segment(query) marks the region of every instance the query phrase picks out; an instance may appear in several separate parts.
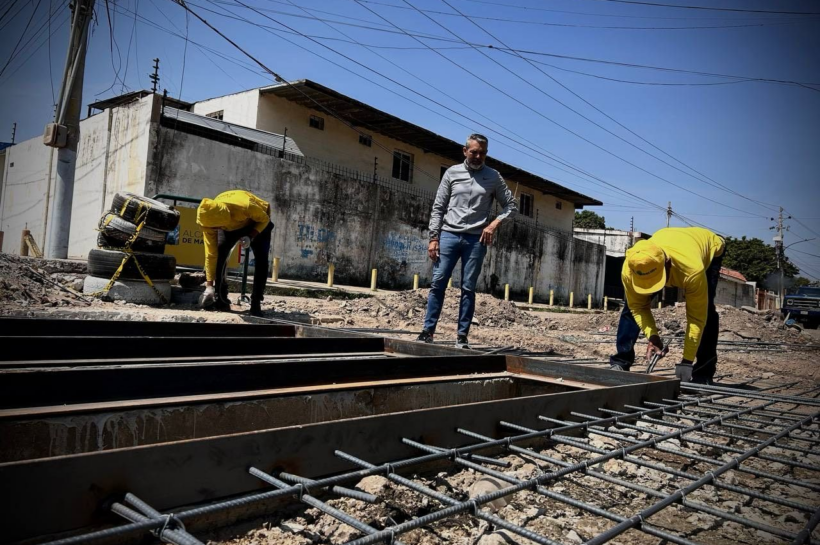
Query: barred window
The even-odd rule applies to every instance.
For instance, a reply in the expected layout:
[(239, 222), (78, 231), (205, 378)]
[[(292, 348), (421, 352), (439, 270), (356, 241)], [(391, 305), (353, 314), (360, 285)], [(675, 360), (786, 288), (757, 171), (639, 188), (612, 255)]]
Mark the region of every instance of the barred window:
[(532, 194), (525, 193), (521, 193), (519, 203), (519, 211), (522, 216), (533, 217), (534, 205), (533, 207), (534, 199)]
[(372, 147), (372, 136), (369, 135), (359, 134), (359, 143), (363, 145), (368, 147)]
[(557, 208), (555, 209), (561, 210), (562, 208), (562, 201), (556, 201), (555, 207)]
[(408, 182), (411, 182), (412, 178), (412, 174), (413, 158), (412, 154), (406, 153), (396, 149), (393, 153), (392, 178)]
[(324, 118), (314, 115), (310, 116), (309, 124), (311, 128), (315, 128), (319, 130), (324, 130)]

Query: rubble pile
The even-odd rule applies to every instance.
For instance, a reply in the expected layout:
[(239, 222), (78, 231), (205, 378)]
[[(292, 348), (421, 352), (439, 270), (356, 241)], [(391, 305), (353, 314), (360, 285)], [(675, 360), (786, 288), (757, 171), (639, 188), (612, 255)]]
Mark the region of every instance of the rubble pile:
[(16, 308), (69, 306), (77, 304), (80, 300), (76, 292), (82, 289), (82, 280), (85, 273), (67, 272), (48, 267), (43, 267), (43, 261), (20, 257), (9, 254), (0, 253), (0, 305), (6, 310), (11, 311)]

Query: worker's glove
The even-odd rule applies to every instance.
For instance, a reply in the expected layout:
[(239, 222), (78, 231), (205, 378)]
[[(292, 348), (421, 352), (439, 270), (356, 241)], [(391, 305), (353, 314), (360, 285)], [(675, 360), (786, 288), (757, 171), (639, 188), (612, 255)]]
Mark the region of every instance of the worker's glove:
[(248, 236), (244, 236), (239, 239), (239, 243), (241, 247), (243, 250), (249, 248), (251, 244), (251, 238)]
[(675, 376), (683, 382), (687, 383), (692, 381), (693, 365), (690, 363), (682, 362), (676, 365), (675, 370)]
[(206, 286), (205, 290), (202, 294), (199, 299), (199, 306), (204, 309), (212, 307), (216, 301), (216, 295), (215, 291), (214, 286)]

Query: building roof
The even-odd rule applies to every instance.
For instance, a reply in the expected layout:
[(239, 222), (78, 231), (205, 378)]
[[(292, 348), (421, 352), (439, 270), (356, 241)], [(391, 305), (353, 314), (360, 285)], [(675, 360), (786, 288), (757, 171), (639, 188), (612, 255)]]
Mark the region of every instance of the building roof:
[(746, 284), (747, 280), (743, 274), (735, 270), (724, 267), (721, 267), (720, 272), (721, 275), (737, 280)]
[[(283, 83), (259, 89), (262, 95), (273, 95), (293, 102), (301, 106), (320, 111), (323, 106), (346, 122), (369, 131), (373, 131), (420, 148), (427, 152), (451, 159), (457, 163), (463, 161), (462, 144), (441, 136), (433, 132), (375, 108), (310, 80), (300, 80), (290, 83)], [(602, 202), (567, 188), (561, 185), (489, 156), (486, 161), (487, 165), (497, 170), (505, 177), (532, 188), (573, 203), (578, 208), (587, 205), (602, 205)]]
[(13, 143), (5, 142), (0, 142), (0, 151), (2, 151), (14, 145)]
[(251, 128), (200, 115), (166, 106), (163, 112), (163, 117), (179, 123), (183, 123), (214, 131), (266, 146), (278, 150), (282, 150), (284, 145), (284, 151), (292, 155), (303, 156), (303, 154), (293, 139), (278, 134)]
[[(88, 115), (90, 116), (93, 109), (102, 111), (114, 107), (130, 103), (155, 93), (148, 90), (140, 90), (127, 93), (92, 103), (88, 105)], [(165, 98), (165, 104), (174, 108), (185, 110), (189, 110), (193, 103), (186, 102), (169, 96)]]

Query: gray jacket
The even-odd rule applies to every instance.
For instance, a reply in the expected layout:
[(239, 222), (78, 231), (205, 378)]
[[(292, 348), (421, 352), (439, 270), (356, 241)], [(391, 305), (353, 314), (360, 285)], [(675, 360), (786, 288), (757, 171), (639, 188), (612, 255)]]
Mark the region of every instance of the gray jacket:
[(497, 218), (502, 220), (514, 214), (517, 209), (514, 197), (500, 174), (495, 169), (485, 166), (479, 170), (468, 169), (466, 162), (450, 167), (445, 173), (442, 179), (433, 205), (429, 227), (429, 239), (438, 239), (442, 229), (453, 233), (480, 234), (489, 223), (493, 199), (497, 200), (504, 208)]

